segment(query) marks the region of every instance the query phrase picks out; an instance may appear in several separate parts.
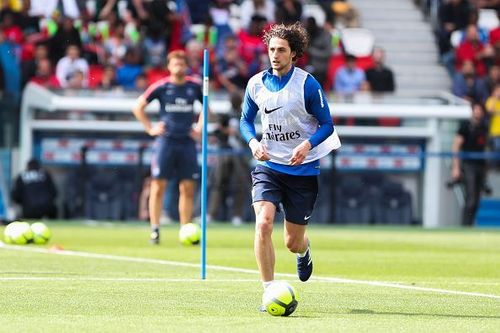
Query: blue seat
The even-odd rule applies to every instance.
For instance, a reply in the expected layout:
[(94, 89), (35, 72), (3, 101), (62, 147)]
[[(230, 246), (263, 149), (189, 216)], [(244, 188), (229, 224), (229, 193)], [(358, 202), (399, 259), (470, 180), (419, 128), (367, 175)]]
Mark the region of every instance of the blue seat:
[(380, 189), (380, 193), (375, 201), (374, 212), (374, 223), (381, 224), (399, 224), (408, 225), (412, 223), (412, 202), (410, 193), (404, 189), (400, 183), (389, 181), (383, 183)]
[(342, 224), (369, 224), (371, 220), (370, 196), (364, 185), (362, 178), (358, 176), (344, 176), (341, 180), (339, 185), (336, 190), (335, 222)]

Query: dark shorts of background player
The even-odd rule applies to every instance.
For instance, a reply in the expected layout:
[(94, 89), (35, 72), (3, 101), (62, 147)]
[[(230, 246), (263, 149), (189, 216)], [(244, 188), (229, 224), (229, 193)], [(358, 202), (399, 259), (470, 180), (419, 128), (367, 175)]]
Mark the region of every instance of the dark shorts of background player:
[(299, 176), (280, 173), (261, 165), (257, 165), (252, 174), (252, 182), (253, 186), (252, 193), (252, 202), (265, 201), (271, 202), (279, 209), (279, 202), (283, 207), (285, 218), (288, 222), (301, 225), (307, 225), (313, 210), (318, 194), (318, 176)]
[(197, 157), (196, 143), (193, 139), (189, 138), (176, 139), (164, 137), (157, 137), (154, 144), (151, 165), (151, 174), (154, 179), (176, 179), (180, 180), (187, 179), (198, 179), (200, 172)]

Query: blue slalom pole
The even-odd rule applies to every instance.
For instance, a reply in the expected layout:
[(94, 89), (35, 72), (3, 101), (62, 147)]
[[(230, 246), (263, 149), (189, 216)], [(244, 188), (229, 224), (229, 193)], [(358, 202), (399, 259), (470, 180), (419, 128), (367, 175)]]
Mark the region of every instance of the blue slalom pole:
[(202, 170), (201, 193), (201, 228), (202, 232), (201, 241), (201, 278), (206, 280), (206, 231), (207, 225), (206, 221), (207, 199), (207, 149), (208, 141), (207, 137), (208, 109), (209, 76), (209, 53), (207, 49), (204, 50), (203, 67), (203, 119), (202, 142)]

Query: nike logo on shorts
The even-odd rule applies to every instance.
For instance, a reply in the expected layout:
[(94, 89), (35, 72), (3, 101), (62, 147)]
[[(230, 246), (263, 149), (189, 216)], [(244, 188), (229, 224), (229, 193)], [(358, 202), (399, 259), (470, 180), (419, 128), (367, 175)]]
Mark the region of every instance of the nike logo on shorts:
[(264, 110), (264, 113), (269, 114), (277, 110), (283, 108), (281, 107), (283, 106), (279, 107), (267, 110), (269, 109), (265, 108)]

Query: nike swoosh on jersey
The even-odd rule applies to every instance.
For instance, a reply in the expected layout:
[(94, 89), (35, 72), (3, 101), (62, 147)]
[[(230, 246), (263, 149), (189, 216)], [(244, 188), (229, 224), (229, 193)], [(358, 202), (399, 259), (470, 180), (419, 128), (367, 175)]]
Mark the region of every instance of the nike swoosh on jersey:
[(277, 110), (282, 108), (282, 106), (279, 107), (267, 110), (269, 109), (266, 108), (264, 109), (264, 113), (269, 114)]

